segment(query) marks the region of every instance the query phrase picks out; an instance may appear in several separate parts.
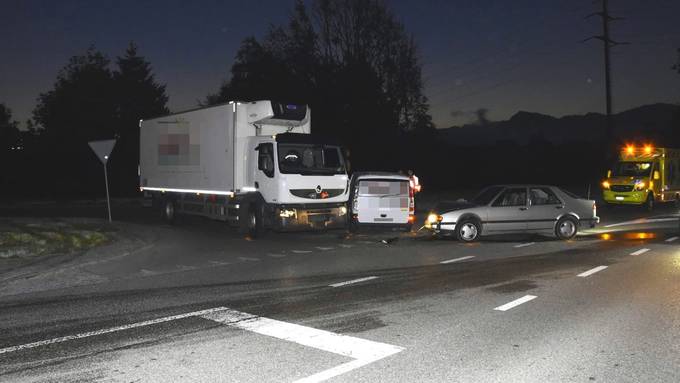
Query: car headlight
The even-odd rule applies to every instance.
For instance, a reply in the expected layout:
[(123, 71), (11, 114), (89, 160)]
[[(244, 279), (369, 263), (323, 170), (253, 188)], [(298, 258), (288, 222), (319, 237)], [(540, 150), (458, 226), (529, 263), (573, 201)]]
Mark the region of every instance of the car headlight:
[(427, 223), (432, 224), (434, 224), (441, 221), (443, 217), (437, 214), (433, 213), (432, 213), (428, 215), (427, 219)]

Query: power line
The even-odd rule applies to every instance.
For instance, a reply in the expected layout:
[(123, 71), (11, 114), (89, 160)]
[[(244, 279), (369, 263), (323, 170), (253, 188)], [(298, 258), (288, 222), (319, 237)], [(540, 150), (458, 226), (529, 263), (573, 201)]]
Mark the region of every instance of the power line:
[(594, 39), (603, 41), (604, 55), (606, 104), (606, 112), (607, 120), (605, 132), (605, 138), (606, 142), (612, 142), (611, 139), (613, 130), (612, 107), (611, 82), (610, 48), (617, 45), (623, 45), (630, 44), (627, 42), (619, 42), (610, 38), (609, 25), (610, 21), (621, 20), (624, 18), (617, 17), (613, 17), (609, 14), (608, 5), (608, 0), (601, 0), (602, 4), (602, 8), (600, 12), (595, 12), (590, 14), (585, 17), (587, 19), (593, 16), (600, 16), (602, 23), (602, 35), (594, 35), (581, 41), (584, 42)]

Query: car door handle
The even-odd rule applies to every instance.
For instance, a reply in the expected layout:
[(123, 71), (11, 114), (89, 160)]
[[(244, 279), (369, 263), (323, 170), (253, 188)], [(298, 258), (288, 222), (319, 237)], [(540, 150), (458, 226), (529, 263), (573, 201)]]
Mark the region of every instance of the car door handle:
[(559, 205), (554, 208), (558, 209), (562, 209), (565, 207), (563, 205)]
[(520, 207), (519, 210), (524, 211), (525, 211), (529, 208), (525, 207)]

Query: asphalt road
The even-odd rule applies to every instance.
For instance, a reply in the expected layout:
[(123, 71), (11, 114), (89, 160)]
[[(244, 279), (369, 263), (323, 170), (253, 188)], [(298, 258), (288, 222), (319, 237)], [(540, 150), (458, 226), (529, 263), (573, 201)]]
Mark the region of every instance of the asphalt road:
[[(680, 381), (680, 243), (676, 211), (668, 206), (650, 214), (634, 208), (600, 211), (604, 223), (568, 242), (533, 236), (495, 237), (471, 245), (425, 235), (372, 232), (350, 236), (341, 233), (273, 233), (254, 242), (217, 223), (191, 217), (174, 226), (163, 225), (148, 211), (119, 205), (117, 228), (125, 240), (83, 255), (26, 267), (0, 276), (0, 382), (152, 381), (227, 382), (408, 382), (419, 381), (446, 382), (669, 382)], [(68, 208), (40, 209), (42, 216), (99, 215), (92, 205)], [(1, 215), (30, 216), (35, 207), (0, 209)]]

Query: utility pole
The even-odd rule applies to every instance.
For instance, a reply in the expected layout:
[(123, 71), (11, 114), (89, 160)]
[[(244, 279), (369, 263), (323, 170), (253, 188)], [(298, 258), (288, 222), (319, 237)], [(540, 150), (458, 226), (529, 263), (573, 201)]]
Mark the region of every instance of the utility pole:
[[(587, 16), (586, 19), (596, 15), (601, 17), (602, 23), (602, 35), (592, 36), (586, 39), (582, 40), (583, 43), (592, 39), (597, 39), (603, 41), (604, 53), (606, 104), (606, 113), (605, 142), (609, 145), (615, 144), (612, 139), (613, 133), (612, 103), (611, 82), (610, 47), (618, 45), (626, 45), (630, 43), (626, 42), (618, 42), (611, 39), (609, 28), (609, 22), (624, 19), (619, 17), (613, 17), (609, 14), (608, 5), (608, 0), (600, 0), (602, 5), (601, 11), (593, 13)], [(607, 157), (612, 155), (608, 149), (607, 151)]]

